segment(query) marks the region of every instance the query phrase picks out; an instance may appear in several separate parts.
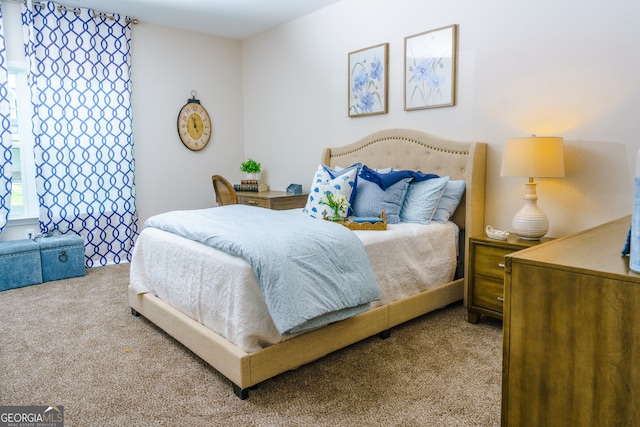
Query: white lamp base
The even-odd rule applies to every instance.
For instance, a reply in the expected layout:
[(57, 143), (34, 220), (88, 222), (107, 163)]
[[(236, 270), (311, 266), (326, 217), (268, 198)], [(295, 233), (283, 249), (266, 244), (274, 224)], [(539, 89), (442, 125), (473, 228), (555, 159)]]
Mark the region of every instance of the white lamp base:
[(513, 232), (518, 235), (524, 240), (538, 240), (548, 232), (549, 226), (548, 217), (541, 211), (537, 205), (538, 197), (536, 193), (536, 183), (532, 182), (526, 184), (525, 196), (524, 194), (525, 205), (516, 214), (513, 219), (512, 226)]

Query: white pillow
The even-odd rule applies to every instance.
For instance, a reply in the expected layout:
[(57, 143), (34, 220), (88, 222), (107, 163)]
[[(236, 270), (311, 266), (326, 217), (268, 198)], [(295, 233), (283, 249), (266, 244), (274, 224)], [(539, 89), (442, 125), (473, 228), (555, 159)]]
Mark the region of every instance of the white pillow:
[(330, 192), (335, 196), (343, 196), (349, 201), (353, 192), (358, 171), (358, 168), (348, 168), (341, 172), (335, 171), (335, 178), (330, 174), (327, 167), (320, 165), (317, 170), (312, 181), (307, 202), (302, 211), (310, 217), (322, 219), (324, 215), (328, 217), (332, 216), (332, 212), (328, 205), (319, 203), (322, 201), (327, 202), (326, 193)]

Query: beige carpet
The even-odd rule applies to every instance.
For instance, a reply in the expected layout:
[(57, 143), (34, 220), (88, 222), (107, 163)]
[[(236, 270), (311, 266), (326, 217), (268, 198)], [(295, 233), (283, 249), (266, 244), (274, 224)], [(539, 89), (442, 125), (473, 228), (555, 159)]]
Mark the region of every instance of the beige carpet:
[(390, 339), (370, 338), (318, 361), (267, 381), (251, 392), (248, 400), (241, 401), (232, 392), (231, 383), (178, 343), (141, 317), (131, 316), (126, 297), (129, 265), (93, 268), (83, 277), (0, 292), (0, 405), (63, 405), (65, 410), (65, 426), (438, 426), (496, 426), (500, 424), (501, 358), (501, 322), (485, 318), (477, 325), (468, 324), (462, 304), (452, 306), (393, 329)]

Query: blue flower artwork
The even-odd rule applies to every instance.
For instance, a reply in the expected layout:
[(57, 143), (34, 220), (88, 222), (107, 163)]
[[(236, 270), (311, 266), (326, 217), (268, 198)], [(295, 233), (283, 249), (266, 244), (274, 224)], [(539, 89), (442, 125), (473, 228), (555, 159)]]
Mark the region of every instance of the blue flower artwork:
[(387, 43), (349, 53), (349, 117), (376, 114), (382, 114), (387, 112), (387, 87), (388, 43)]
[(455, 105), (455, 82), (457, 25), (452, 25), (405, 38), (405, 110), (450, 106)]

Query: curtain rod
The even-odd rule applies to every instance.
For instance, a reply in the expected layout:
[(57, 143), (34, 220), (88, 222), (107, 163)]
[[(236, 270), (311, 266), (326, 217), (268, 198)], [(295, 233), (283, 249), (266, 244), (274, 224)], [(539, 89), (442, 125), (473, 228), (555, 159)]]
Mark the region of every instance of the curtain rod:
[[(115, 19), (115, 16), (100, 12), (93, 11), (93, 18), (99, 18), (97, 17), (113, 20)], [(73, 12), (77, 15), (80, 15), (80, 10), (77, 8), (72, 8), (60, 5), (57, 5), (57, 9), (60, 11), (66, 11)], [(126, 17), (126, 23), (138, 24), (140, 23), (139, 19)], [(9, 0), (11, 1), (24, 4), (26, 6), (28, 1), (24, 0)], [(44, 7), (43, 3), (37, 2), (33, 2), (33, 6), (38, 7)]]

